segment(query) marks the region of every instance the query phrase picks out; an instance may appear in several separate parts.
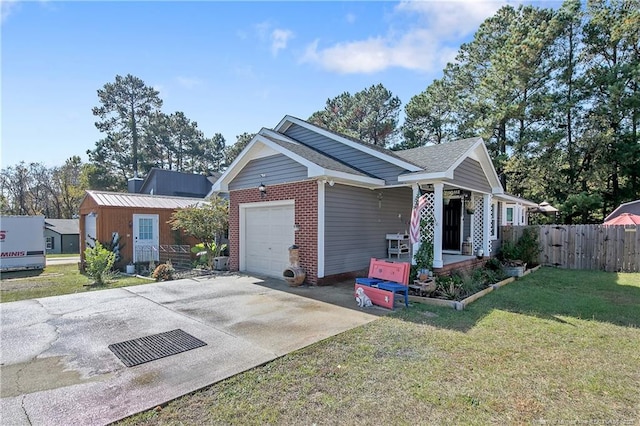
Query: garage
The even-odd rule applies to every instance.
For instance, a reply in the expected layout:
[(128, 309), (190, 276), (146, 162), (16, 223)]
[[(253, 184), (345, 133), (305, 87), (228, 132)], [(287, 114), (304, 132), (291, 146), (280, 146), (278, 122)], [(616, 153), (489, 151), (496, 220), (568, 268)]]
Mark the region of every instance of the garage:
[(282, 201), (261, 203), (255, 203), (240, 205), (240, 270), (273, 277), (282, 277), (283, 270), (289, 265), (288, 248), (294, 244), (294, 228), (295, 206), (293, 200)]

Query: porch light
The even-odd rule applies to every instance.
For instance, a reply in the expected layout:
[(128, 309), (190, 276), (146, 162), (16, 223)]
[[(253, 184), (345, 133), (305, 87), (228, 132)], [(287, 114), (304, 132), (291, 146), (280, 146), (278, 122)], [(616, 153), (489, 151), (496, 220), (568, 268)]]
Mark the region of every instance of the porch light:
[(266, 186), (262, 183), (261, 182), (258, 188), (262, 197), (264, 197), (267, 193)]

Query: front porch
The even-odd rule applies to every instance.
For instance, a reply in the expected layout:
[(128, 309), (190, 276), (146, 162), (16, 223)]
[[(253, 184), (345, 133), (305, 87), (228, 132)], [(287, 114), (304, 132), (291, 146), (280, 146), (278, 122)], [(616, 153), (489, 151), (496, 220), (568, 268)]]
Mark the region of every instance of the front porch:
[[(482, 267), (489, 259), (489, 257), (483, 257), (479, 258), (475, 256), (471, 256), (456, 254), (443, 254), (443, 266), (440, 268), (434, 268), (434, 275), (438, 276), (451, 275), (451, 273), (459, 271), (467, 271)], [(396, 259), (395, 255), (391, 260), (405, 262), (411, 262), (412, 260), (411, 255), (405, 254)]]
[(469, 271), (478, 268), (483, 267), (489, 258), (490, 257), (481, 257), (452, 254), (443, 254), (443, 267), (439, 268), (434, 268), (434, 275), (438, 276), (449, 275), (454, 272)]

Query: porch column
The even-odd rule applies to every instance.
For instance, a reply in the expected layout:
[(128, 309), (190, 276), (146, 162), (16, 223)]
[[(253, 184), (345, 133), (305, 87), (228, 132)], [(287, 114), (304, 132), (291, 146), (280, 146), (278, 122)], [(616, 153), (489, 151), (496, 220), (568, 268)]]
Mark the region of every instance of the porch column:
[(491, 217), (491, 196), (488, 194), (483, 194), (483, 234), (482, 248), (484, 256), (489, 256), (490, 252), (489, 248), (490, 242)]
[(442, 241), (443, 225), (442, 221), (443, 211), (443, 193), (444, 183), (434, 183), (434, 225), (433, 248), (433, 268), (443, 268), (442, 247)]
[[(419, 188), (419, 184), (416, 183), (412, 185), (413, 194), (412, 199), (412, 210), (413, 212), (414, 204), (419, 196), (420, 193)], [(412, 255), (411, 264), (415, 266), (416, 262), (415, 258), (421, 244), (421, 240), (412, 245)]]

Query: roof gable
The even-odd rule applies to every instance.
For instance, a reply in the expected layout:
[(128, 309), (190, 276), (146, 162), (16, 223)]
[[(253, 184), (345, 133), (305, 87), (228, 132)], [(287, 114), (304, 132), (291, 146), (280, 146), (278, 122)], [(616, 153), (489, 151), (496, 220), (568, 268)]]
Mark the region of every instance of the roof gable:
[(480, 165), (494, 194), (500, 194), (504, 192), (501, 184), (482, 138), (474, 137), (435, 145), (425, 146), (397, 152), (401, 156), (411, 158), (424, 169), (418, 172), (407, 173), (399, 177), (400, 182), (416, 182), (421, 180), (438, 179), (446, 179), (453, 180), (455, 171), (467, 158), (477, 161)]
[(282, 154), (307, 168), (307, 178), (324, 177), (328, 179), (343, 180), (371, 186), (379, 186), (384, 185), (384, 181), (371, 176), (296, 141), (284, 135), (268, 129), (262, 128), (215, 183), (210, 193), (229, 190), (229, 184), (250, 161), (278, 154)]
[(310, 123), (295, 117), (287, 115), (279, 123), (274, 130), (280, 133), (285, 133), (288, 128), (294, 124), (300, 126), (338, 142), (346, 145), (375, 157), (379, 158), (404, 169), (411, 171), (416, 171), (421, 170), (419, 166), (410, 161), (405, 158), (398, 156), (396, 152), (372, 144), (366, 143), (354, 138), (330, 130)]

